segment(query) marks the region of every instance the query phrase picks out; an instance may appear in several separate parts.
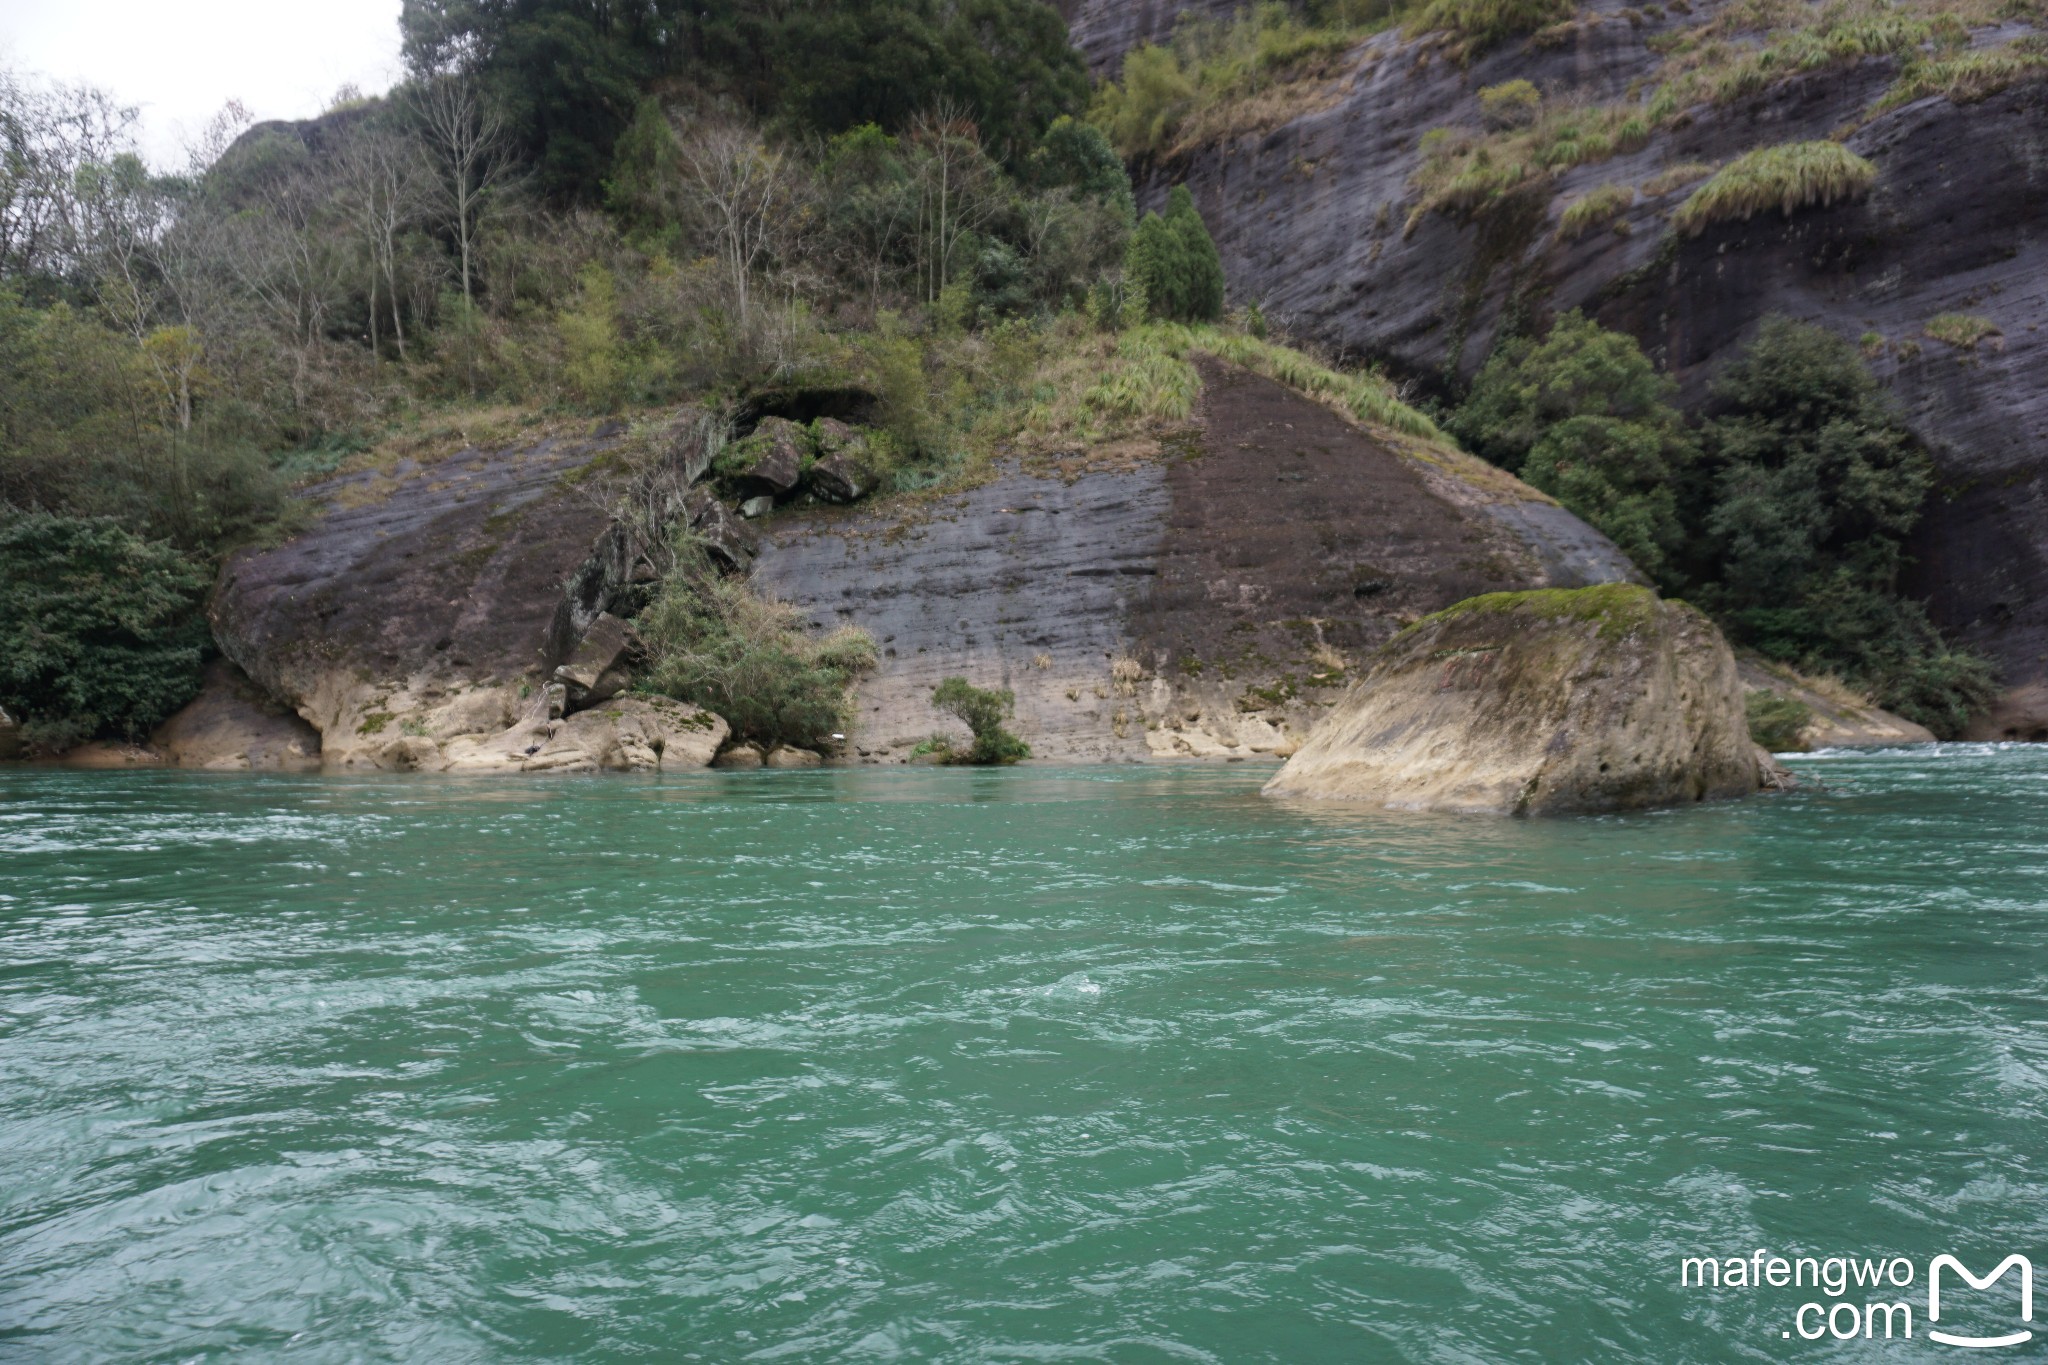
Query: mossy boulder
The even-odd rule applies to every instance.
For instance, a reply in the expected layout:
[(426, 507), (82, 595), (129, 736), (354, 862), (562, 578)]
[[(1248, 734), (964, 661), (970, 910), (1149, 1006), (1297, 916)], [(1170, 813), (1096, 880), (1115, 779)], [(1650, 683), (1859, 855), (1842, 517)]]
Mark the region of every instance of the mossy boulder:
[(762, 419), (754, 432), (729, 448), (716, 462), (729, 486), (741, 498), (769, 497), (780, 498), (797, 488), (811, 447), (806, 429), (785, 418), (769, 417)]
[(1591, 588), (1490, 594), (1464, 601), (1410, 626), (1381, 648), (1370, 669), (1265, 789), (1269, 796), (1357, 800), (1389, 808), (1525, 815), (1560, 815), (1633, 809), (1743, 796), (1783, 779), (1750, 739), (1735, 658), (1715, 625), (1696, 609), (1633, 584), (1611, 584)]

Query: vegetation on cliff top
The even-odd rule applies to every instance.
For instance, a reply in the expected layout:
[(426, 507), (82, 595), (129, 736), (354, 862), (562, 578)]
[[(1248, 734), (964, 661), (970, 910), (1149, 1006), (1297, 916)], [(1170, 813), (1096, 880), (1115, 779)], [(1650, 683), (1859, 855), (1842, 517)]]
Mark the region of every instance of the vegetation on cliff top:
[(1543, 589), (1485, 594), (1461, 601), (1408, 627), (1404, 634), (1429, 626), (1469, 618), (1523, 615), (1548, 623), (1578, 622), (1596, 626), (1599, 640), (1608, 641), (1622, 638), (1651, 623), (1666, 606), (1684, 607), (1683, 603), (1665, 603), (1648, 587), (1627, 583), (1612, 583), (1574, 589)]
[(1483, 48), (1572, 19), (1574, 0), (1313, 0), (1290, 4), (1266, 0), (1240, 7), (1229, 20), (1184, 14), (1167, 43), (1142, 45), (1126, 54), (1116, 77), (1099, 85), (1089, 114), (1125, 157), (1168, 157), (1226, 136), (1273, 128), (1319, 105), (1363, 41), (1398, 25), (1413, 35), (1431, 34), (1455, 60), (1463, 60)]
[[(1423, 163), (1413, 180), (1417, 198), (1407, 223), (1411, 232), (1433, 211), (1463, 216), (1484, 212), (1525, 189), (1545, 190), (1562, 171), (1639, 150), (1658, 136), (1690, 124), (1702, 106), (1726, 105), (1756, 95), (1783, 80), (1880, 57), (1897, 63), (1899, 75), (1865, 113), (1869, 118), (1910, 100), (1936, 95), (1967, 103), (2021, 81), (2048, 76), (2048, 55), (2037, 35), (1970, 50), (1971, 34), (2005, 20), (2048, 17), (2035, 0), (1839, 0), (1825, 5), (1746, 0), (1717, 9), (1700, 23), (1652, 38), (1662, 59), (1657, 71), (1614, 101), (1591, 102), (1565, 91), (1541, 92), (1533, 110), (1523, 95), (1512, 119), (1505, 119), (1480, 91), (1477, 124), (1434, 129), (1422, 140)], [(1718, 202), (1739, 215), (1768, 203), (1815, 204), (1868, 186), (1860, 169), (1811, 149), (1801, 158), (1749, 165), (1725, 187), (1734, 197)], [(1697, 177), (1698, 168), (1687, 166), (1683, 175), (1654, 177), (1643, 192), (1658, 197)]]

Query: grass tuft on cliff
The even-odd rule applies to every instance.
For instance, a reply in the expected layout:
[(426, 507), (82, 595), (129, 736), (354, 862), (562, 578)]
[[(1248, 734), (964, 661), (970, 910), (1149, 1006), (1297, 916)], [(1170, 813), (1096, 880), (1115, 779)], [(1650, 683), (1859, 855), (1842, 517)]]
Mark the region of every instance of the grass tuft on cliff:
[(1633, 204), (1636, 193), (1630, 186), (1605, 183), (1570, 203), (1561, 215), (1557, 235), (1561, 240), (1574, 241), (1591, 231), (1615, 225)]
[(1687, 236), (1697, 235), (1714, 222), (1750, 219), (1757, 213), (1775, 207), (1789, 215), (1802, 208), (1829, 205), (1864, 194), (1877, 179), (1877, 170), (1870, 162), (1832, 141), (1813, 141), (1772, 146), (1747, 153), (1719, 171), (1687, 199), (1673, 215), (1673, 227)]
[(1453, 36), (1461, 53), (1469, 53), (1519, 35), (1531, 33), (1551, 25), (1571, 20), (1576, 12), (1575, 0), (1430, 0), (1408, 24), (1410, 34), (1437, 32)]
[(1985, 338), (2002, 335), (2001, 329), (1988, 319), (1978, 316), (1952, 312), (1938, 315), (1925, 325), (1924, 332), (1926, 336), (1960, 350), (1974, 350)]
[(2016, 42), (1997, 47), (1942, 55), (1909, 63), (1872, 109), (1880, 113), (1927, 97), (1940, 96), (1958, 105), (1979, 101), (2022, 81), (2048, 77), (2048, 51)]
[[(1423, 164), (1412, 180), (1419, 199), (1408, 219), (1410, 233), (1433, 211), (1464, 219), (1486, 212), (1523, 187), (1545, 189), (1562, 171), (1632, 152), (1658, 136), (1690, 125), (1703, 109), (1749, 101), (1784, 81), (1875, 60), (1895, 61), (1900, 72), (1888, 91), (1864, 110), (1851, 129), (1905, 102), (1938, 95), (1957, 103), (1976, 101), (2024, 80), (2048, 78), (2048, 55), (2037, 33), (1971, 51), (1969, 43), (1991, 26), (2025, 19), (2033, 0), (1834, 0), (1826, 5), (1752, 1), (1718, 8), (1701, 22), (1652, 34), (1648, 46), (1662, 58), (1657, 70), (1618, 99), (1596, 104), (1550, 92), (1533, 105), (1523, 100), (1504, 118), (1489, 87), (1477, 93), (1475, 121), (1429, 131), (1422, 140)], [(1688, 164), (1643, 186), (1645, 194), (1669, 193), (1700, 170)]]

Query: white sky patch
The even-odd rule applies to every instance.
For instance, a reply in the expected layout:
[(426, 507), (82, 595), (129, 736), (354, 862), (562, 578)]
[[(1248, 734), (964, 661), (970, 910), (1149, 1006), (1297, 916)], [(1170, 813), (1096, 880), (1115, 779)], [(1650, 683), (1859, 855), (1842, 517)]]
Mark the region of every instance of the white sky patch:
[(183, 149), (229, 99), (240, 99), (258, 120), (311, 117), (323, 111), (339, 88), (352, 83), (370, 95), (387, 90), (401, 75), (397, 21), (401, 0), (0, 0), (0, 64), (63, 81), (96, 85), (141, 110), (141, 141), (150, 160), (165, 169), (183, 167)]

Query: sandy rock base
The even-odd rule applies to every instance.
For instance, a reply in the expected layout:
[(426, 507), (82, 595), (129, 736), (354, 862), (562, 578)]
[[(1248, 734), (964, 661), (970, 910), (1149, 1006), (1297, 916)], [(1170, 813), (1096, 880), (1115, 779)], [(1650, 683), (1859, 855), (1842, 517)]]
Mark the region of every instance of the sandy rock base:
[(1746, 795), (1765, 785), (1766, 762), (1749, 738), (1735, 660), (1716, 626), (1690, 606), (1662, 601), (1647, 587), (1613, 584), (1593, 588), (1493, 594), (1464, 601), (1401, 632), (1379, 652), (1370, 670), (1264, 789), (1269, 796), (1350, 799), (1396, 809), (1539, 815), (1622, 810)]

